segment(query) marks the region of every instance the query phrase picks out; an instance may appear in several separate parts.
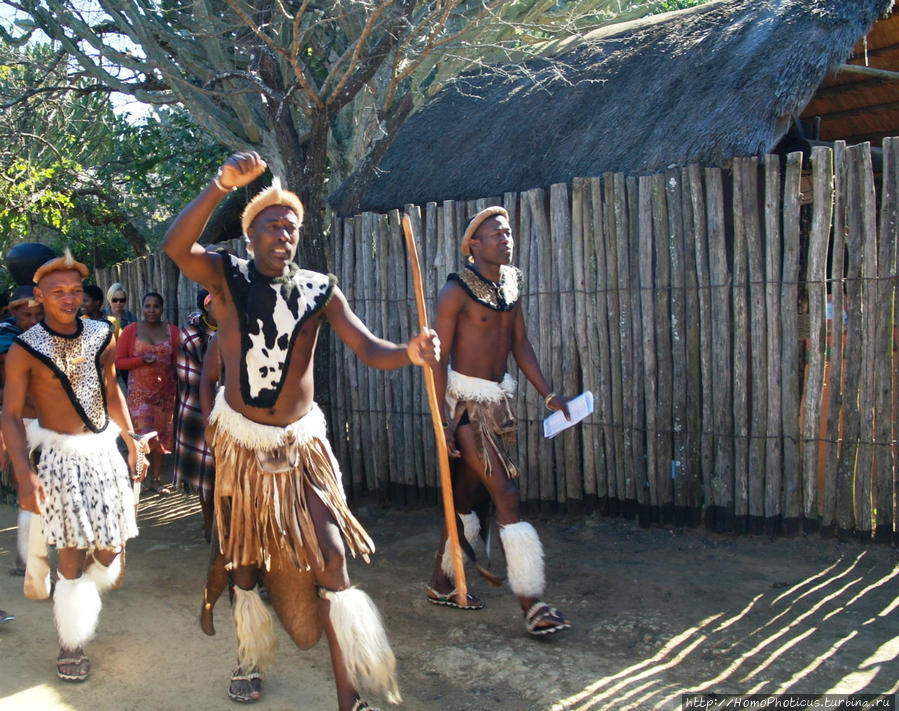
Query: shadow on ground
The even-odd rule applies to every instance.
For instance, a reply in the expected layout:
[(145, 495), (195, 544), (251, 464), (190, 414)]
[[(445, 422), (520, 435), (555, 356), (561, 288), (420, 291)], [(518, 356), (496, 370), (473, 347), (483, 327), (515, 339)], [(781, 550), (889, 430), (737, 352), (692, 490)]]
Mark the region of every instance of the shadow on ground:
[[(381, 609), (398, 659), (405, 708), (417, 711), (676, 709), (684, 692), (747, 693), (896, 693), (899, 688), (899, 567), (895, 549), (808, 538), (774, 540), (711, 535), (699, 530), (640, 529), (632, 523), (593, 517), (534, 520), (546, 547), (549, 582), (547, 601), (568, 613), (575, 628), (546, 641), (527, 638), (517, 606), (507, 588), (490, 588), (472, 572), (468, 585), (486, 598), (487, 608), (476, 612), (438, 608), (425, 602), (424, 584), (429, 576), (437, 537), (437, 510), (405, 510), (360, 506), (356, 510), (379, 547), (371, 565), (351, 561), (351, 578), (370, 593)], [(0, 505), (0, 605), (17, 617), (0, 628), (0, 709), (164, 709), (198, 711), (236, 708), (224, 693), (235, 658), (234, 634), (226, 597), (217, 605), (216, 637), (204, 637), (196, 623), (207, 556), (196, 498), (181, 494), (144, 498), (139, 507), (140, 536), (129, 545), (125, 585), (105, 599), (98, 636), (88, 649), (93, 665), (92, 679), (82, 685), (67, 685), (54, 678), (56, 643), (49, 602), (30, 602), (21, 595), (21, 578), (5, 575), (14, 562), (16, 510)], [(336, 709), (326, 644), (302, 653), (280, 632), (281, 649), (257, 709)], [(502, 557), (494, 552), (493, 568), (503, 573)]]

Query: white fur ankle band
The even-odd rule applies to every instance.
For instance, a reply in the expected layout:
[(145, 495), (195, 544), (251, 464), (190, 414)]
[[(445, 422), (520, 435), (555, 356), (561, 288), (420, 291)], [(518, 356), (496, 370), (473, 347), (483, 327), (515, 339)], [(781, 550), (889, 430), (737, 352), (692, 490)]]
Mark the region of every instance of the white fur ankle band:
[(523, 521), (500, 527), (500, 536), (506, 558), (509, 584), (514, 594), (520, 597), (542, 597), (545, 587), (545, 572), (543, 548), (537, 533), (532, 525)]

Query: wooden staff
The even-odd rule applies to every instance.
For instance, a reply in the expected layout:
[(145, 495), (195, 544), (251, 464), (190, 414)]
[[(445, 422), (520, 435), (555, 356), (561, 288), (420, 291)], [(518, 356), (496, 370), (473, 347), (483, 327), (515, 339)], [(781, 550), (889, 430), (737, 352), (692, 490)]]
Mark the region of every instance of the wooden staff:
[[(450, 547), (452, 557), (457, 603), (463, 607), (468, 605), (467, 588), (455, 515), (448, 452), (442, 422), (441, 408), (437, 396), (432, 366), (426, 364), (423, 368), (430, 412), (436, 440), (443, 504), (447, 533), (447, 543)], [(428, 321), (423, 290), (421, 273), (411, 221), (408, 215), (404, 215), (402, 221), (409, 258), (411, 264), (420, 328), (428, 329)]]

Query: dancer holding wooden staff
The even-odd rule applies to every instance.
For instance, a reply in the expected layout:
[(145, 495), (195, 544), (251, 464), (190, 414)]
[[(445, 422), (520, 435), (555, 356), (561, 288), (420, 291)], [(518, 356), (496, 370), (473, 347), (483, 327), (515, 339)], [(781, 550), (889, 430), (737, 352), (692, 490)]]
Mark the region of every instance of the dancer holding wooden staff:
[[(570, 627), (564, 614), (542, 601), (545, 585), (543, 549), (535, 528), (520, 518), (518, 471), (509, 454), (517, 426), (514, 405), (515, 381), (505, 368), (511, 353), (523, 374), (539, 392), (549, 410), (562, 410), (568, 418), (567, 399), (552, 392), (542, 373), (526, 331), (521, 305), (522, 273), (511, 265), (514, 241), (506, 209), (491, 206), (471, 218), (460, 244), (466, 263), (462, 272), (450, 274), (438, 297), (435, 327), (446, 355), (434, 368), (436, 394), (442, 408), (442, 423), (448, 455), (456, 460), (453, 487), (455, 510), (462, 520), (465, 538), (473, 549), (482, 525), (476, 511), (484, 511), (492, 501), (507, 565), (508, 581), (522, 608), (527, 632), (536, 636), (548, 635)], [(432, 604), (471, 609), (483, 608), (483, 602), (474, 595), (459, 596), (452, 555), (446, 552), (447, 533), (444, 529), (427, 595)]]
[[(469, 602), (463, 562), (459, 542), (457, 520), (453, 502), (452, 483), (448, 451), (444, 434), (445, 425), (442, 420), (442, 409), (437, 394), (433, 369), (426, 365), (424, 372), (428, 401), (437, 445), (441, 487), (447, 539), (451, 552), (452, 567), (455, 583), (452, 599), (461, 607), (467, 607)], [(404, 215), (402, 223), (413, 277), (419, 323), (420, 328), (424, 331), (429, 330), (419, 260), (411, 221), (408, 215)]]

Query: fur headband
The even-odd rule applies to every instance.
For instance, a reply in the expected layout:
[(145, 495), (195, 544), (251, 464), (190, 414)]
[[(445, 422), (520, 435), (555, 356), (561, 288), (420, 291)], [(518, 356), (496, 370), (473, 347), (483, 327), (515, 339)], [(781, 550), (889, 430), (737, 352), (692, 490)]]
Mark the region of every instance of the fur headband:
[(35, 271), (33, 279), (34, 283), (38, 284), (43, 277), (55, 271), (67, 271), (71, 270), (78, 271), (82, 279), (86, 278), (89, 272), (88, 268), (83, 264), (74, 259), (69, 249), (66, 248), (63, 256), (47, 261)]
[(248, 237), (248, 230), (256, 216), (265, 209), (274, 205), (286, 206), (295, 212), (300, 222), (303, 220), (304, 210), (302, 203), (296, 194), (282, 188), (280, 179), (275, 177), (271, 186), (260, 192), (252, 198), (245, 208), (241, 218), (243, 234)]
[(494, 206), (483, 209), (472, 217), (468, 224), (462, 238), (461, 251), (463, 255), (470, 256), (470, 240), (484, 221), (489, 218), (498, 215), (504, 216), (508, 221), (509, 217), (507, 210), (499, 206)]
[(13, 294), (11, 299), (8, 305), (10, 309), (17, 308), (24, 305), (30, 307), (38, 305), (38, 303), (34, 298), (33, 293), (34, 285), (24, 285), (17, 288)]

